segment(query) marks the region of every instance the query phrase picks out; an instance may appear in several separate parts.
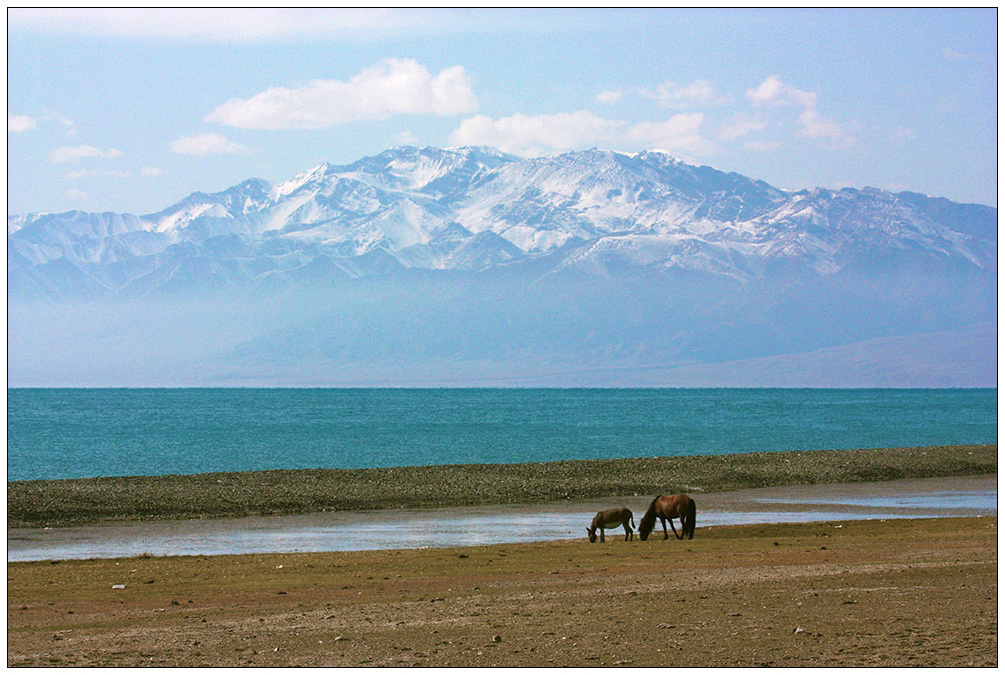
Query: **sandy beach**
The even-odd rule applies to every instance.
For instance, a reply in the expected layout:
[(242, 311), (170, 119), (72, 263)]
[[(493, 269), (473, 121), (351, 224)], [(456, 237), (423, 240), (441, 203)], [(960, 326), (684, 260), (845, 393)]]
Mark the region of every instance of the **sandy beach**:
[(8, 564), (8, 666), (576, 666), (684, 667), (707, 666), (997, 666), (997, 517), (826, 522), (698, 528), (694, 540), (625, 541), (611, 536), (604, 545), (579, 540), (434, 549), (225, 556), (148, 557)]

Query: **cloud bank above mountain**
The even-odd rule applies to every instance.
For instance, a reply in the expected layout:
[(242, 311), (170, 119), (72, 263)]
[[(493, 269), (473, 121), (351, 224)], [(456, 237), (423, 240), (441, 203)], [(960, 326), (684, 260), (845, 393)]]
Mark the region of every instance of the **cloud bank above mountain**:
[(419, 115), (426, 114), (448, 116), (470, 113), (478, 109), (478, 103), (471, 89), (470, 80), (463, 67), (458, 66), (442, 69), (435, 77), (424, 67), (411, 59), (390, 59), (365, 69), (348, 81), (319, 80), (298, 88), (275, 87), (246, 99), (233, 99), (222, 104), (206, 117), (206, 121), (246, 129), (317, 129), (359, 120), (380, 120), (395, 115)]

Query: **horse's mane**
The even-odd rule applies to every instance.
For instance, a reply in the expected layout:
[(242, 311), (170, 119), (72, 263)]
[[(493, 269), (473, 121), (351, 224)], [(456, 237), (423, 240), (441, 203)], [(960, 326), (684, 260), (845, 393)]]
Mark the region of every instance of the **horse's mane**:
[(649, 533), (653, 530), (656, 518), (656, 511), (655, 506), (657, 501), (662, 496), (658, 495), (650, 504), (647, 510), (638, 523), (638, 531), (641, 537), (648, 537)]

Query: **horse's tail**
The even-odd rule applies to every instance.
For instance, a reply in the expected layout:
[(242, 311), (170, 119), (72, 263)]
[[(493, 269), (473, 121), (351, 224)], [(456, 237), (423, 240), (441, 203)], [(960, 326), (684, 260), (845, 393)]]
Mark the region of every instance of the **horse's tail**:
[(693, 539), (696, 520), (696, 506), (694, 500), (689, 498), (687, 508), (687, 512), (685, 520), (684, 532), (688, 539)]
[(642, 540), (646, 539), (653, 529), (656, 518), (656, 512), (655, 505), (660, 496), (656, 496), (650, 504), (647, 510), (640, 520), (638, 526), (638, 531)]

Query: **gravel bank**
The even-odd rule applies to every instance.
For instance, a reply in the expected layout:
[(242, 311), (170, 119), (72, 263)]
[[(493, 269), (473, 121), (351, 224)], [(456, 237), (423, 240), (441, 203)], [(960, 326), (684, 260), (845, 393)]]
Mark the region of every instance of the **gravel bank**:
[(840, 482), (847, 483), (997, 473), (997, 445), (927, 447), (689, 456), (495, 465), (490, 464), (350, 470), (322, 469), (137, 477), (8, 482), (8, 527), (54, 527), (114, 520), (146, 520), (230, 517), (379, 509), (527, 503), (633, 494), (721, 492), (745, 488)]

